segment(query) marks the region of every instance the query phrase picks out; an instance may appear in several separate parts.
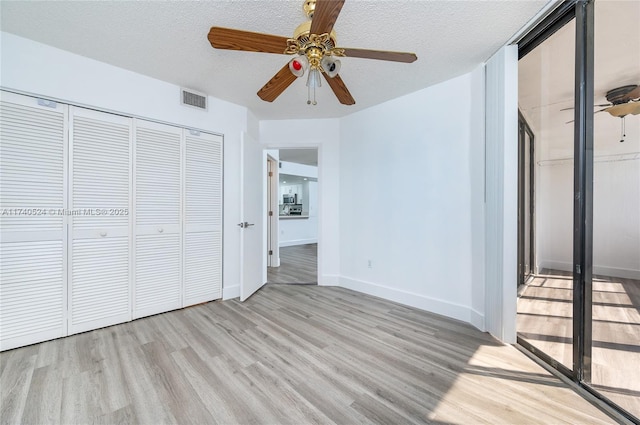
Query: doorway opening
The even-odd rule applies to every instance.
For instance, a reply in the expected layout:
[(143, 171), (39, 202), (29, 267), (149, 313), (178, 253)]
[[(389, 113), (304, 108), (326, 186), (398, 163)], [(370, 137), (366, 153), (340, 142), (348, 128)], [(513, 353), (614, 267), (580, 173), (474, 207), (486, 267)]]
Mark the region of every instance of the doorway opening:
[(267, 283), (276, 284), (318, 284), (318, 225), (319, 213), (318, 148), (283, 148), (268, 151), (270, 168), (268, 190), (268, 210), (267, 250), (268, 256)]

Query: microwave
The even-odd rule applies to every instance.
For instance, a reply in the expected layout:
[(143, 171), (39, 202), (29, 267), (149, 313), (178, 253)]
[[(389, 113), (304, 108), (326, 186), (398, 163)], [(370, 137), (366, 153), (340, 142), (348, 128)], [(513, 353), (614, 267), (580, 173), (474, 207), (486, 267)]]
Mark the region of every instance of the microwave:
[(283, 204), (295, 204), (295, 196), (293, 195), (284, 194), (283, 197)]

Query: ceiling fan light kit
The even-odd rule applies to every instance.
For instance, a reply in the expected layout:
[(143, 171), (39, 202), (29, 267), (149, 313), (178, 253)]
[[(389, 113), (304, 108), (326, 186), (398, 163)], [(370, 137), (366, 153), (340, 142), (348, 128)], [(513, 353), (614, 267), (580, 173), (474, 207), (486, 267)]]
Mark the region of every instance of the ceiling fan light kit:
[(382, 51), (336, 47), (337, 36), (333, 28), (345, 0), (304, 0), (303, 11), (309, 20), (296, 27), (293, 38), (289, 38), (272, 35), (218, 27), (211, 27), (208, 38), (213, 48), (222, 49), (297, 55), (256, 93), (264, 101), (272, 102), (296, 79), (303, 76), (306, 70), (309, 70), (307, 80), (308, 95), (307, 104), (316, 105), (316, 89), (321, 87), (321, 74), (327, 81), (330, 87), (340, 102), (345, 105), (354, 105), (355, 101), (339, 75), (341, 61), (335, 57), (353, 57), (409, 63), (418, 59), (414, 53)]

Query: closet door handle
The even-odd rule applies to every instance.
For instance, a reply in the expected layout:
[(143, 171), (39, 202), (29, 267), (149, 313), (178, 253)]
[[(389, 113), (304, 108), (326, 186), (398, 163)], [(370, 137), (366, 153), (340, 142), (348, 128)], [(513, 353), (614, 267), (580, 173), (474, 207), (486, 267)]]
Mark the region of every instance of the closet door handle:
[(107, 236), (107, 232), (106, 231), (102, 231), (101, 233), (100, 231), (100, 235), (101, 237), (105, 237)]
[(164, 229), (161, 227), (160, 227), (157, 229), (159, 233), (163, 233)]

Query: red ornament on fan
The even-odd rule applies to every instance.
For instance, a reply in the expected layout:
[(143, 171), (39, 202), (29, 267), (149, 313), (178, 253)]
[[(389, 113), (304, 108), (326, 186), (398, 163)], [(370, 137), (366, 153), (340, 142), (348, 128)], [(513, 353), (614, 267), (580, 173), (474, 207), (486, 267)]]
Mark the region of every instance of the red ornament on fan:
[(301, 77), (304, 73), (307, 66), (307, 62), (305, 57), (303, 56), (299, 56), (301, 57), (294, 58), (290, 60), (288, 66), (293, 75), (297, 77)]

